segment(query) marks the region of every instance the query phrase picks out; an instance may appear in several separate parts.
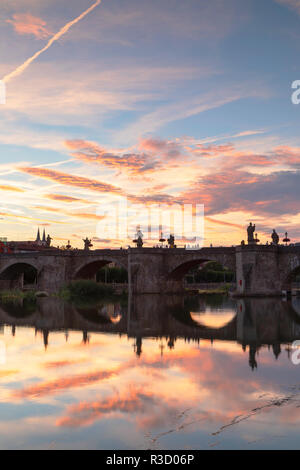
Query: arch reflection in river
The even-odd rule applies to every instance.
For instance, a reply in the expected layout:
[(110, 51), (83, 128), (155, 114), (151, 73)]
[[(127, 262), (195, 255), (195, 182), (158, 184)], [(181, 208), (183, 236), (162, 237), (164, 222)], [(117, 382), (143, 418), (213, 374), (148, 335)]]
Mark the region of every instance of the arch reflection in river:
[(249, 349), (249, 363), (252, 369), (257, 368), (257, 354), (261, 347), (269, 347), (277, 358), (284, 348), (290, 353), (289, 344), (300, 338), (300, 299), (288, 303), (275, 298), (233, 300), (223, 296), (191, 296), (186, 298), (178, 296), (142, 295), (132, 297), (129, 304), (120, 301), (97, 303), (88, 306), (68, 304), (57, 298), (48, 298), (38, 299), (35, 305), (20, 302), (16, 304), (4, 304), (0, 306), (0, 325), (11, 325), (14, 335), (18, 326), (27, 326), (43, 333), (44, 343), (48, 346), (50, 333), (57, 331), (82, 331), (84, 343), (88, 340), (89, 334), (98, 332), (125, 335), (135, 340), (135, 352), (139, 357), (142, 353), (143, 338), (165, 339), (169, 348), (174, 348), (179, 338), (198, 343), (202, 340), (219, 341), (230, 341), (239, 343), (245, 351)]

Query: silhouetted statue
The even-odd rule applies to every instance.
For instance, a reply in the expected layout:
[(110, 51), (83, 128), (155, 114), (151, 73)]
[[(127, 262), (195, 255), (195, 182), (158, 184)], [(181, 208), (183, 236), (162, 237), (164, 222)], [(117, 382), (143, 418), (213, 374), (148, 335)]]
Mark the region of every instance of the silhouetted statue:
[(137, 232), (133, 241), (136, 244), (137, 248), (142, 248), (143, 244), (143, 234), (140, 228), (140, 226), (137, 226)]
[(136, 354), (137, 357), (139, 358), (141, 356), (142, 352), (142, 337), (140, 336), (136, 338), (136, 342), (134, 346), (134, 350)]
[(278, 359), (278, 358), (281, 353), (281, 347), (280, 343), (276, 343), (272, 345), (273, 352), (276, 359), (277, 361)]
[(48, 235), (46, 241), (46, 246), (49, 247), (51, 246), (51, 243), (52, 239), (48, 233)]
[(143, 245), (143, 240), (141, 236), (140, 235), (137, 239), (136, 243), (138, 248), (141, 248)]
[(273, 244), (276, 245), (280, 244), (279, 243), (279, 237), (274, 228), (272, 235), (271, 234)]
[(256, 243), (254, 238), (254, 234), (256, 229), (255, 223), (254, 226), (251, 221), (250, 224), (247, 229), (248, 237), (248, 244), (252, 244)]
[(168, 240), (167, 239), (170, 248), (176, 248), (175, 242), (175, 238), (174, 235), (171, 234)]
[(43, 331), (43, 337), (45, 350), (47, 349), (49, 341), (49, 330), (45, 329), (41, 330)]
[(250, 343), (249, 350), (249, 364), (253, 372), (257, 367), (257, 363), (256, 358), (257, 349), (256, 345), (251, 345)]
[(91, 239), (90, 239), (87, 238), (83, 240), (84, 244), (84, 249), (85, 251), (89, 251), (90, 248), (94, 246), (93, 245), (91, 242)]
[(87, 331), (84, 330), (83, 333), (83, 341), (82, 339), (83, 344), (86, 344), (84, 345), (88, 344), (90, 339)]

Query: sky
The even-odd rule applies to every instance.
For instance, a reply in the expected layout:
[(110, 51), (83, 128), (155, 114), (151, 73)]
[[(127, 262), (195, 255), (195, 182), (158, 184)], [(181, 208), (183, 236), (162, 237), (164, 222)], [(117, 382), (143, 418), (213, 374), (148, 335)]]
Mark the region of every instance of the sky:
[[(204, 204), (204, 245), (234, 245), (246, 238), (246, 227), (250, 221), (256, 223), (259, 241), (266, 243), (274, 227), (282, 238), (287, 230), (292, 242), (300, 239), (299, 177), (300, 173), (300, 106), (292, 103), (292, 83), (300, 78), (299, 62), (300, 44), (300, 0), (185, 0), (2, 0), (0, 8), (0, 77), (6, 88), (6, 103), (0, 105), (0, 236), (13, 240), (33, 240), (39, 227), (51, 235), (55, 246), (66, 245), (70, 239), (72, 246), (83, 247), (82, 239), (89, 236), (96, 248), (125, 245), (130, 240), (121, 240), (106, 228), (113, 225), (111, 205), (126, 199), (129, 205), (139, 205), (140, 210), (130, 221), (145, 228), (147, 210), (159, 204)], [(146, 246), (153, 246), (153, 241), (145, 238)]]

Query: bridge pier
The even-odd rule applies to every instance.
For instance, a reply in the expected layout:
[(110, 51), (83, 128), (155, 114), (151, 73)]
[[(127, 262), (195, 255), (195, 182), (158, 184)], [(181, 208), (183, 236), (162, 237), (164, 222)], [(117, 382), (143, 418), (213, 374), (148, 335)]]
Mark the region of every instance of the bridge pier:
[(38, 272), (37, 286), (38, 290), (50, 292), (50, 293), (57, 292), (62, 288), (64, 284), (66, 279), (65, 272), (65, 258), (58, 256), (49, 256), (47, 260), (43, 264), (42, 268)]
[(169, 250), (160, 249), (152, 250), (147, 255), (147, 251), (144, 249), (132, 249), (130, 256), (130, 268), (128, 269), (129, 277), (131, 274), (131, 288), (133, 294), (176, 294), (184, 292), (183, 279), (176, 280), (172, 279), (168, 276), (169, 267), (167, 257), (170, 256)]
[(282, 282), (280, 268), (280, 253), (277, 246), (267, 245), (247, 245), (236, 247), (236, 263), (237, 285), (236, 296), (255, 297), (278, 296), (282, 296)]

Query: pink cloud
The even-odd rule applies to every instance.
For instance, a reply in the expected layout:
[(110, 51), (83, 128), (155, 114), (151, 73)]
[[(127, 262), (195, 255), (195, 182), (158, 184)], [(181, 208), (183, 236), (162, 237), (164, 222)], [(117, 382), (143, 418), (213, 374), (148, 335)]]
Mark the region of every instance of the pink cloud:
[(68, 427), (72, 428), (91, 425), (95, 420), (103, 418), (106, 415), (115, 412), (120, 412), (132, 414), (138, 412), (145, 412), (147, 408), (146, 405), (153, 402), (154, 397), (151, 393), (137, 390), (133, 390), (122, 395), (117, 395), (105, 400), (97, 401), (91, 403), (85, 402), (69, 407), (68, 412), (69, 416), (63, 417), (56, 421), (57, 426)]
[(160, 139), (150, 138), (145, 139), (141, 139), (139, 143), (139, 149), (146, 151), (161, 157), (165, 159), (175, 159), (183, 156), (184, 152), (183, 153), (183, 148), (181, 143), (176, 141), (168, 141)]
[[(258, 153), (252, 150), (241, 150), (231, 143), (219, 145), (187, 144), (185, 140), (165, 140), (153, 138), (139, 140), (133, 152), (127, 154), (125, 150), (109, 151), (96, 143), (79, 140), (67, 141), (66, 145), (76, 158), (86, 163), (94, 163), (108, 167), (120, 172), (131, 173), (133, 178), (146, 172), (151, 172), (151, 179), (143, 177), (148, 187), (140, 188), (137, 194), (128, 193), (121, 187), (82, 176), (73, 175), (45, 168), (29, 167), (19, 169), (31, 175), (51, 180), (61, 184), (103, 193), (117, 194), (126, 197), (132, 202), (147, 204), (156, 203), (193, 203), (204, 204), (207, 220), (212, 224), (227, 225), (221, 221), (211, 219), (214, 215), (235, 212), (242, 212), (259, 216), (280, 216), (299, 213), (298, 187), (300, 164), (300, 148), (289, 146), (278, 146), (264, 153)], [(174, 166), (178, 167), (178, 174), (173, 183), (166, 186), (164, 177)], [(51, 199), (69, 202), (76, 202), (77, 197), (54, 195)], [(96, 216), (86, 211), (71, 214), (83, 218), (96, 218)], [(243, 229), (239, 224), (231, 224), (238, 229)], [(183, 178), (181, 185), (180, 174)]]
[(59, 183), (63, 185), (67, 185), (80, 188), (94, 190), (92, 191), (113, 193), (122, 194), (121, 188), (102, 182), (88, 178), (83, 177), (69, 174), (53, 170), (43, 168), (31, 167), (20, 167), (19, 170), (25, 173)]
[(52, 32), (46, 28), (47, 23), (43, 20), (28, 13), (21, 13), (19, 14), (14, 14), (12, 19), (5, 20), (9, 23), (12, 24), (16, 33), (22, 35), (33, 35), (37, 39), (46, 39), (52, 35)]
[(119, 170), (136, 173), (150, 170), (158, 164), (158, 162), (151, 161), (150, 157), (145, 154), (133, 153), (125, 153), (120, 155), (108, 151), (104, 148), (95, 143), (81, 140), (77, 140), (69, 141), (71, 140), (65, 142), (66, 147), (72, 151), (71, 155), (75, 158), (84, 162), (89, 163), (98, 164)]
[[(156, 203), (163, 202), (161, 203), (174, 202), (174, 198), (167, 194), (152, 194), (134, 195), (127, 193), (121, 188), (113, 185), (89, 178), (73, 175), (58, 171), (37, 167), (18, 167), (19, 171), (35, 176), (59, 183), (63, 185), (71, 186), (84, 189), (88, 189), (96, 192), (121, 195), (128, 198), (130, 201), (138, 203)], [(54, 209), (41, 206), (40, 208), (54, 212)], [(88, 218), (94, 218), (97, 216), (93, 215)], [(83, 214), (74, 214), (78, 216)]]
[(93, 202), (88, 200), (74, 197), (64, 195), (56, 194), (47, 194), (46, 197), (52, 200), (57, 201), (69, 203), (76, 203), (76, 202), (88, 204), (93, 204)]
[(223, 170), (238, 170), (247, 167), (260, 167), (271, 168), (277, 165), (285, 165), (291, 167), (300, 166), (300, 148), (285, 146), (277, 147), (264, 154), (257, 153), (253, 151), (241, 151), (231, 143), (219, 145), (205, 145), (201, 144), (185, 145), (184, 140), (166, 140), (155, 138), (140, 139), (135, 147), (135, 151), (128, 153), (123, 149), (117, 152), (108, 150), (96, 143), (82, 140), (69, 140), (65, 142), (66, 147), (71, 151), (71, 155), (78, 160), (91, 164), (97, 164), (135, 175), (158, 172), (176, 167), (184, 167), (187, 163), (199, 171), (208, 158), (219, 158), (218, 169)]
[[(162, 169), (166, 163), (170, 166), (175, 165), (177, 166), (184, 161), (185, 155), (185, 150), (180, 142), (150, 138), (140, 140), (136, 147), (136, 151), (128, 153), (126, 150), (116, 152), (108, 150), (96, 143), (82, 140), (69, 140), (65, 141), (65, 146), (71, 151), (71, 155), (78, 160), (91, 164), (97, 164), (136, 175), (140, 174), (149, 173)], [(178, 161), (180, 156), (180, 162)]]
[(234, 150), (235, 149), (233, 144), (227, 143), (229, 144), (219, 145), (212, 145), (206, 146), (202, 144), (196, 144), (195, 148), (191, 150), (193, 153), (198, 154), (204, 156), (215, 156), (227, 154), (231, 154)]
[(116, 369), (92, 372), (88, 372), (84, 374), (68, 377), (62, 377), (52, 381), (44, 382), (26, 387), (20, 390), (16, 390), (12, 393), (14, 397), (24, 399), (24, 398), (31, 399), (38, 397), (49, 396), (70, 389), (77, 387), (89, 386), (90, 384), (99, 382), (120, 374), (127, 367), (127, 364)]

